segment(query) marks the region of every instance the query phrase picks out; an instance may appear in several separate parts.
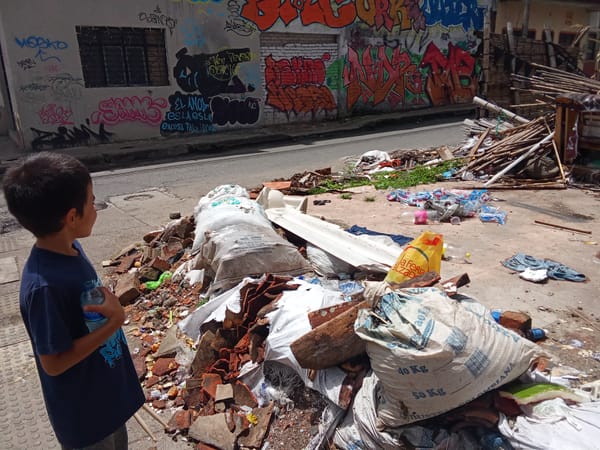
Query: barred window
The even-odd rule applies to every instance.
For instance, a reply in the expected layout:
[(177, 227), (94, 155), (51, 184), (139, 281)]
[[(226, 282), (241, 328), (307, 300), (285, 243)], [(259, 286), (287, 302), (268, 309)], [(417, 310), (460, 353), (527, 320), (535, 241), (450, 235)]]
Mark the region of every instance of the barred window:
[(165, 36), (164, 29), (148, 28), (130, 28), (77, 26), (76, 30), (85, 86), (89, 88), (100, 87), (151, 86), (164, 86), (169, 85), (165, 45)]

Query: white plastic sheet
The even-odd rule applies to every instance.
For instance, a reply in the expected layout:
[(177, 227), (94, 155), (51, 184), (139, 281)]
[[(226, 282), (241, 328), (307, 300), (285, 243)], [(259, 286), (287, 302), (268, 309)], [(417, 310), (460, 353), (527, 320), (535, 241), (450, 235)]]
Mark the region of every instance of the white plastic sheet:
[[(545, 417), (541, 417), (532, 411), (532, 417), (524, 416), (518, 416), (512, 426), (504, 415), (501, 415), (498, 429), (507, 438), (516, 450), (543, 450), (560, 449), (595, 450), (599, 448), (600, 436), (600, 402), (594, 402), (571, 406), (567, 406), (562, 399), (555, 399), (540, 403), (537, 407), (538, 411), (546, 410)], [(548, 415), (548, 411), (556, 411), (553, 415)]]

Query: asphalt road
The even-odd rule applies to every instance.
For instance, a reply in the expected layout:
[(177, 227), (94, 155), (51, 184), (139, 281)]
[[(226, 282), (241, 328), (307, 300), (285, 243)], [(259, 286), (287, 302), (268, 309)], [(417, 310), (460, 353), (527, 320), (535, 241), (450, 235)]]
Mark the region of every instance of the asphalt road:
[(93, 175), (96, 198), (100, 201), (108, 201), (112, 196), (136, 193), (149, 189), (158, 188), (163, 189), (181, 198), (191, 198), (197, 200), (215, 186), (232, 183), (248, 187), (258, 185), (262, 182), (291, 176), (295, 173), (327, 167), (342, 169), (342, 158), (352, 155), (360, 155), (366, 151), (376, 149), (384, 151), (433, 147), (458, 144), (465, 138), (461, 120), (454, 119), (450, 122), (437, 123), (411, 128), (402, 127), (403, 129), (379, 131), (358, 136), (349, 136), (332, 139), (307, 142), (283, 146), (257, 146), (235, 151), (235, 154), (220, 154), (199, 159), (173, 162), (112, 171), (98, 172)]

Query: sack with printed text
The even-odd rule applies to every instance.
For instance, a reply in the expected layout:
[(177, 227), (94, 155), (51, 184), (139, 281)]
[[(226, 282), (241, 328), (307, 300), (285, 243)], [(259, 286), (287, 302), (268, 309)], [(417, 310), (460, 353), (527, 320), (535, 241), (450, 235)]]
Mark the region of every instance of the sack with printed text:
[(429, 271), (433, 271), (440, 274), (441, 264), (441, 259), (443, 251), (443, 235), (429, 231), (425, 231), (419, 237), (408, 243), (396, 261), (394, 265), (388, 272), (385, 281), (389, 283), (397, 283), (417, 277)]
[(355, 322), (355, 331), (367, 344), (367, 351), (372, 367), (382, 386), (382, 399), (377, 408), (378, 428), (397, 427), (439, 415), (464, 404), (518, 377), (525, 372), (539, 356), (548, 356), (539, 346), (496, 323), (487, 308), (468, 297), (460, 296), (461, 301), (452, 300), (441, 290), (434, 288), (411, 288), (388, 292), (370, 309), (361, 309)]

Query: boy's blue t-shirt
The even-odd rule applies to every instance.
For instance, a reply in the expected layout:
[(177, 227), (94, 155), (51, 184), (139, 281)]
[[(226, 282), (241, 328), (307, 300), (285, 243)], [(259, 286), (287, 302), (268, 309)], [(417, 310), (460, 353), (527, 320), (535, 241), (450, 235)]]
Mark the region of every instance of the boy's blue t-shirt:
[(43, 371), (38, 354), (54, 354), (70, 350), (74, 340), (83, 336), (89, 332), (84, 320), (80, 299), (85, 288), (101, 284), (96, 272), (77, 241), (73, 247), (79, 252), (79, 256), (68, 256), (33, 247), (23, 271), (20, 294), (21, 313), (31, 340), (49, 417), (59, 442), (65, 446), (77, 448), (91, 445), (117, 430), (143, 405), (145, 399), (129, 352), (123, 331), (119, 329), (113, 336), (86, 358), (60, 375), (50, 376)]

